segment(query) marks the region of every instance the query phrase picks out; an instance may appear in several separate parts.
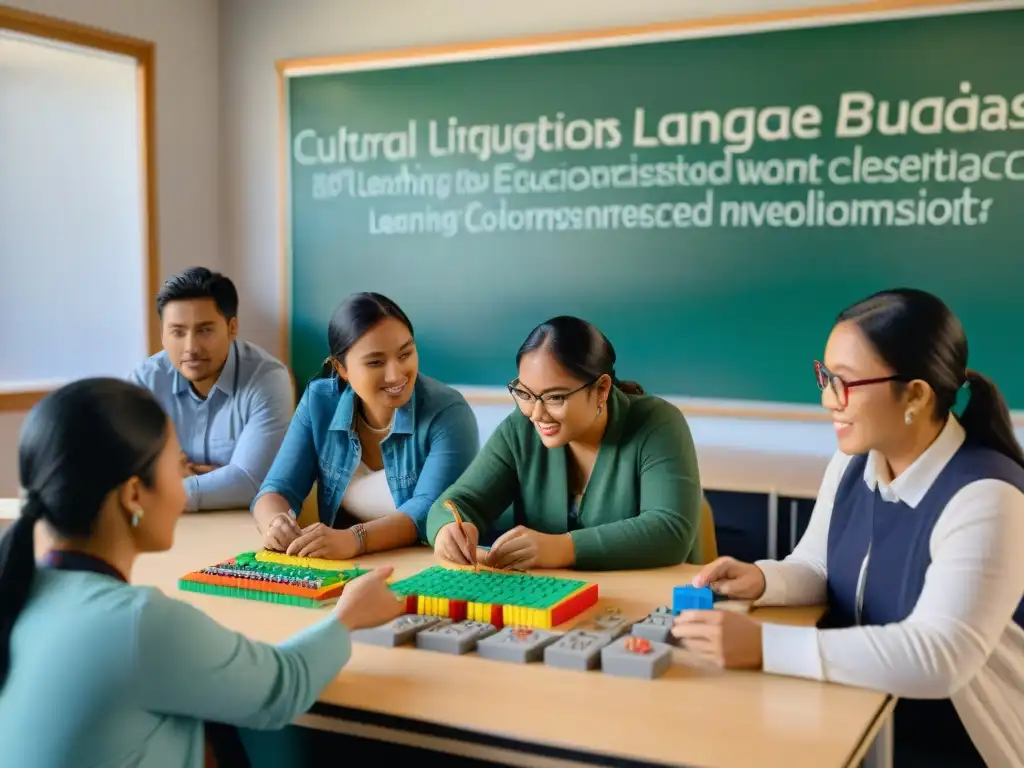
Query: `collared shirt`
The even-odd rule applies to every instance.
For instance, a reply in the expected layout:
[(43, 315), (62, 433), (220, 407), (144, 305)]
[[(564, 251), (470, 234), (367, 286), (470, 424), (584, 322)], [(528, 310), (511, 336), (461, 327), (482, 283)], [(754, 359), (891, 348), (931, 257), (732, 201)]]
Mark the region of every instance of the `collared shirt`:
[[(840, 630), (763, 624), (762, 638), (764, 671), (871, 688), (904, 698), (952, 700), (977, 749), (990, 765), (1024, 765), (1024, 632), (1010, 617), (1024, 596), (1024, 560), (1019, 551), (1024, 538), (1024, 493), (1002, 480), (986, 479), (967, 483), (947, 504), (929, 536), (930, 559), (924, 587), (911, 615), (906, 620), (883, 626), (857, 626)], [(757, 605), (821, 604), (826, 602), (828, 533), (834, 499), (850, 457), (837, 452), (827, 469), (808, 529), (792, 554), (783, 561), (759, 561), (767, 586)], [(912, 509), (917, 507), (966, 438), (962, 427), (952, 415), (936, 441), (895, 480), (883, 458), (873, 451), (868, 457), (862, 481), (886, 501), (900, 500)]]
[[(416, 379), (412, 399), (396, 411), (391, 432), (380, 444), (386, 479), (398, 512), (410, 516), (423, 538), (426, 517), (431, 504), (463, 473), (478, 451), (479, 433), (474, 413), (460, 392), (428, 377), (419, 374)], [(316, 481), (320, 520), (325, 524), (333, 526), (345, 492), (360, 463), (362, 449), (355, 422), (357, 399), (350, 386), (340, 389), (337, 377), (313, 380), (301, 398), (280, 450), (253, 504), (266, 493), (276, 493), (285, 498), (296, 515)]]
[(271, 465), (285, 435), (293, 408), (294, 394), (290, 374), (283, 364), (256, 345), (237, 340), (232, 346), (221, 374), (205, 400), (196, 394), (189, 383), (173, 365), (164, 350), (143, 363), (129, 376), (129, 380), (150, 390), (171, 418), (184, 453), (192, 463), (218, 466), (207, 474), (185, 478), (190, 510), (247, 508)]

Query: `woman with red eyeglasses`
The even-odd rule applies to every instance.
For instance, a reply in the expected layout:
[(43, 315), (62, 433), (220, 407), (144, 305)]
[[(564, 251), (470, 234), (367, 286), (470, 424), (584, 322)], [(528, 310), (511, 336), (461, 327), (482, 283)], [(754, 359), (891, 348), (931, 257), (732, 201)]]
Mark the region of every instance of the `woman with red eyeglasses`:
[[(895, 715), (895, 761), (897, 766), (1022, 766), (1024, 757), (1024, 458), (1003, 399), (993, 382), (967, 368), (967, 342), (960, 321), (937, 297), (921, 291), (904, 289), (877, 293), (841, 313), (815, 370), (824, 405), (831, 413), (840, 449), (827, 468), (809, 526), (793, 553), (784, 560), (749, 564), (722, 557), (704, 568), (693, 582), (731, 597), (755, 600), (757, 605), (828, 604), (826, 619), (819, 628), (762, 624), (742, 614), (722, 611), (687, 612), (679, 616), (672, 632), (691, 650), (728, 668), (748, 668), (882, 690), (900, 698)], [(952, 415), (958, 397), (967, 399), (961, 416)]]

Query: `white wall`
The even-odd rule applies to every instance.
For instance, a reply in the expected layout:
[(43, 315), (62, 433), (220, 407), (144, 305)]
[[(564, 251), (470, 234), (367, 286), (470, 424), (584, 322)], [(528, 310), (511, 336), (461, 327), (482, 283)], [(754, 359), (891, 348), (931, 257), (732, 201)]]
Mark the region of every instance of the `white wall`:
[[(228, 262), (220, 250), (221, 193), (218, 157), (220, 136), (218, 9), (216, 0), (3, 0), (6, 5), (156, 42), (156, 145), (158, 192), (158, 217), (161, 277), (195, 264), (226, 269)], [(0, 413), (0, 497), (17, 494), (16, 454), (18, 431), (24, 415), (19, 413)]]

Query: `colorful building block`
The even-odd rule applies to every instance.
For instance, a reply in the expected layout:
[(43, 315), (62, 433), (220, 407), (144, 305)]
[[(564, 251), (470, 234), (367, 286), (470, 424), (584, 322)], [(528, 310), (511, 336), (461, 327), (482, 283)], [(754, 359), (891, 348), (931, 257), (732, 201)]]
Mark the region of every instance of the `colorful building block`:
[(608, 608), (593, 617), (589, 620), (575, 626), (574, 629), (598, 633), (603, 633), (611, 635), (613, 639), (620, 637), (628, 633), (633, 623), (617, 608)]
[(656, 642), (665, 643), (669, 642), (671, 636), (670, 632), (674, 621), (674, 615), (666, 605), (658, 608), (641, 621), (632, 625), (631, 634)]
[(489, 659), (522, 664), (541, 661), (546, 647), (559, 639), (560, 634), (538, 629), (515, 627), (504, 627), (501, 631), (477, 642), (476, 651), (479, 656)]
[(397, 647), (411, 642), (419, 632), (439, 623), (442, 619), (432, 616), (424, 616), (412, 614), (406, 614), (378, 627), (353, 631), (350, 638), (355, 642), (388, 647)]
[(314, 567), (277, 561), (256, 552), (245, 552), (235, 557), (212, 566), (187, 574), (179, 579), (178, 586), (180, 590), (307, 607), (321, 607), (334, 601), (342, 592), (345, 584), (368, 571), (344, 562), (333, 562), (334, 568), (328, 569), (319, 564)]
[(549, 665), (566, 669), (582, 671), (593, 669), (599, 666), (601, 649), (612, 641), (611, 636), (605, 633), (596, 633), (579, 630), (572, 630), (544, 649), (544, 662)]
[(711, 610), (714, 606), (714, 594), (709, 587), (694, 587), (690, 585), (681, 585), (673, 588), (672, 612), (677, 614), (685, 610)]
[(280, 565), (330, 571), (347, 570), (357, 567), (354, 563), (345, 561), (332, 560), (320, 558), (299, 557), (269, 550), (262, 550), (255, 553), (256, 560), (263, 562), (274, 563)]
[(648, 679), (653, 679), (661, 676), (671, 667), (673, 646), (658, 642), (653, 642), (639, 636), (625, 636), (601, 648), (601, 667), (603, 672), (610, 675)]
[(499, 629), (506, 625), (530, 627), (537, 629), (550, 629), (570, 620), (595, 604), (598, 598), (598, 585), (583, 581), (513, 572), (468, 570), (435, 566), (390, 585), (393, 591), (406, 597), (406, 612), (443, 617), (457, 622), (465, 619), (491, 624)]
[(484, 622), (466, 620), (454, 622), (450, 619), (440, 619), (437, 623), (416, 634), (416, 646), (422, 649), (454, 654), (464, 654), (476, 648), (478, 641), (495, 633), (497, 629), (492, 625)]

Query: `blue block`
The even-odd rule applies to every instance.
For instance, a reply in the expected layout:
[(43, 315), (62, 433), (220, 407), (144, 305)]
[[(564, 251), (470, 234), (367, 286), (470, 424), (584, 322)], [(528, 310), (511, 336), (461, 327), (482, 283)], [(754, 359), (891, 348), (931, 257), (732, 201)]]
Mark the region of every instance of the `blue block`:
[(713, 609), (714, 597), (712, 590), (708, 587), (697, 588), (689, 585), (673, 587), (672, 613), (677, 614), (685, 610)]

